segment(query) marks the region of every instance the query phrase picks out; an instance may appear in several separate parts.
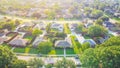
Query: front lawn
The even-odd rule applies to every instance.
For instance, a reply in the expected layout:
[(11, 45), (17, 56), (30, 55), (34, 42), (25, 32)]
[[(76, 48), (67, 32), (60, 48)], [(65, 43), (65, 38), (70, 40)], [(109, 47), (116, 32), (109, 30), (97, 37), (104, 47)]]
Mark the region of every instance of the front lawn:
[(25, 36), (24, 38), (29, 40), (30, 41), (34, 38), (31, 36)]
[(31, 54), (38, 54), (39, 53), (37, 49), (38, 48), (31, 48), (29, 52)]
[(20, 53), (25, 53), (25, 48), (16, 47), (13, 51), (13, 52)]
[(64, 52), (63, 48), (56, 48), (55, 50), (57, 55), (64, 54)]
[[(62, 55), (60, 54), (64, 55), (64, 49), (62, 48), (56, 48), (55, 50), (57, 55)], [(74, 50), (70, 48), (66, 48), (66, 54), (75, 54)]]
[(74, 50), (72, 49), (66, 49), (66, 54), (75, 54)]

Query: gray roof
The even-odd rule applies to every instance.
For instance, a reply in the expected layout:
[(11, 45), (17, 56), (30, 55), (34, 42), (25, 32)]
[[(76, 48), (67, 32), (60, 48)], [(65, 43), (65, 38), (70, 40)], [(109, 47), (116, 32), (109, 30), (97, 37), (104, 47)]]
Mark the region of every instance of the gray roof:
[(64, 40), (58, 40), (60, 41), (56, 41), (55, 44), (56, 47), (71, 47), (71, 44), (68, 42)]
[(26, 45), (28, 41), (24, 39), (18, 38), (16, 39), (14, 39), (8, 43), (13, 46), (24, 46), (22, 47), (26, 46)]

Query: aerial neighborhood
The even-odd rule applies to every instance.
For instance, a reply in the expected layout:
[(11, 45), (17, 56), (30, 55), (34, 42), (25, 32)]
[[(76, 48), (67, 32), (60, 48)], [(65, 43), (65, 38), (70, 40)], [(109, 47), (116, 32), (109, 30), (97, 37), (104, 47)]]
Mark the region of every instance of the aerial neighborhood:
[[(63, 1), (59, 0), (55, 1), (49, 0), (41, 1), (43, 0), (28, 0), (24, 1), (24, 0), (19, 1), (15, 0), (7, 1), (1, 0), (0, 3), (0, 67), (7, 68), (61, 68), (79, 68), (83, 67), (90, 68), (119, 68), (120, 61), (119, 56), (120, 58), (120, 2), (119, 0), (113, 1), (115, 0), (108, 1), (110, 0), (92, 0), (94, 1), (88, 0), (67, 0)], [(1, 56), (5, 56), (5, 58), (1, 58)], [(6, 63), (9, 59), (10, 62)], [(17, 67), (17, 63), (19, 63), (18, 66), (20, 67)], [(6, 62), (2, 61), (6, 59)], [(5, 3), (6, 5), (2, 7)]]

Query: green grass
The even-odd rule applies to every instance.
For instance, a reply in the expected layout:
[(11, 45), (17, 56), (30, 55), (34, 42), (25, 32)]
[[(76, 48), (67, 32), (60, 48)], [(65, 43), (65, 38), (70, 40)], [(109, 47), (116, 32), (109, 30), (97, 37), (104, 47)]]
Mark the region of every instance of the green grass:
[[(62, 55), (64, 54), (64, 49), (62, 48), (56, 48), (55, 50), (57, 55), (63, 54)], [(66, 48), (66, 54), (75, 54), (74, 50), (69, 48)]]
[(25, 39), (28, 39), (30, 42), (33, 38), (33, 36), (26, 36)]
[(87, 39), (91, 39), (89, 36), (85, 35), (84, 38)]
[(120, 18), (114, 18), (116, 17), (112, 18), (113, 19), (119, 22), (117, 23), (120, 23)]
[(25, 53), (29, 53), (29, 52), (31, 48), (30, 47), (26, 47), (25, 49)]
[(72, 49), (66, 49), (66, 54), (75, 54), (74, 50)]
[(55, 50), (57, 55), (62, 54), (64, 54), (64, 50), (62, 48), (60, 49), (56, 48)]
[(31, 54), (38, 54), (39, 53), (37, 49), (35, 48), (31, 48), (29, 52)]
[(13, 52), (20, 53), (25, 53), (25, 48), (21, 48), (17, 47), (13, 50)]

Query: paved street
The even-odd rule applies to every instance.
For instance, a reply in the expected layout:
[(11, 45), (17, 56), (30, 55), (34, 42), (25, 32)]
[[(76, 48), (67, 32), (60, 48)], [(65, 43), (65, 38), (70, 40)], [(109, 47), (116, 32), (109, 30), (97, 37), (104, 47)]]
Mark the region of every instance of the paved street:
[[(59, 60), (63, 59), (63, 57), (39, 57), (27, 56), (18, 56), (17, 55), (18, 59), (29, 61), (31, 59), (35, 58), (39, 58), (43, 60), (44, 60), (45, 64), (52, 63), (54, 63), (58, 61)], [(78, 59), (75, 59), (75, 57), (66, 57), (66, 58), (74, 61), (76, 65), (78, 64), (82, 64), (81, 63)]]

